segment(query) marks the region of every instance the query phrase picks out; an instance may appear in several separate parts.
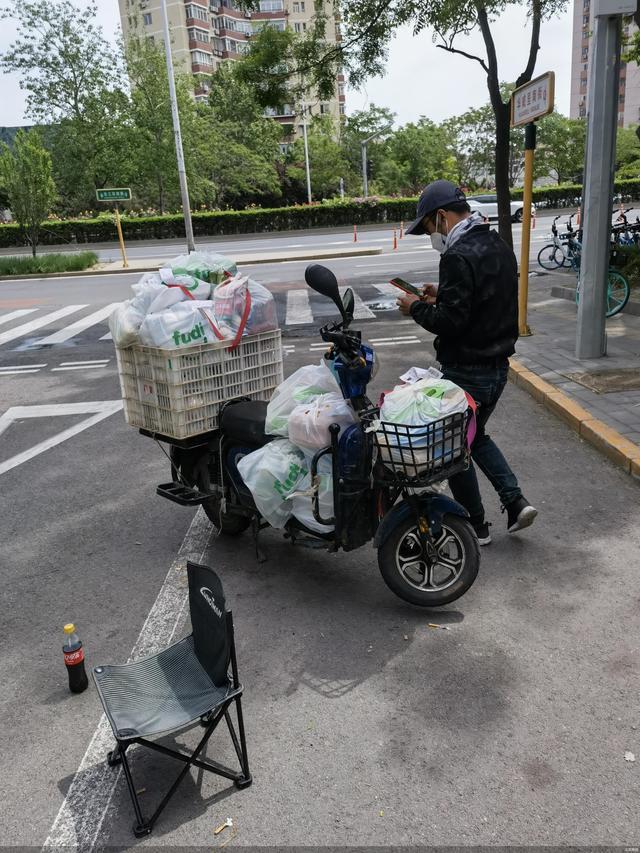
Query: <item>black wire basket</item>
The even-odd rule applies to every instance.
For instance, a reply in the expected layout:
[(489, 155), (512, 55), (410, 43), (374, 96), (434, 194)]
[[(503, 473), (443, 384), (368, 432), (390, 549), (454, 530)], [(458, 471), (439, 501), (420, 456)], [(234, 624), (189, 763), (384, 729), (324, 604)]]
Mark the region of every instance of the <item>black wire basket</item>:
[(467, 432), (471, 416), (471, 410), (450, 415), (420, 426), (398, 424), (379, 420), (379, 409), (361, 413), (361, 420), (366, 430), (371, 428), (378, 451), (375, 479), (384, 482), (394, 482), (401, 485), (424, 486), (443, 480), (467, 468), (469, 464), (469, 453), (467, 445)]

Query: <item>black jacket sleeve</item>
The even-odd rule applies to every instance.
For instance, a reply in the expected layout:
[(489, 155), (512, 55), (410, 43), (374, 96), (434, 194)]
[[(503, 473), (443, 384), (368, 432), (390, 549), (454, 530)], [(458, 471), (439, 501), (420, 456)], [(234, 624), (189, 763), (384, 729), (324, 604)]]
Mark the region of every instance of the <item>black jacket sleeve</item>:
[(439, 271), (439, 284), (436, 305), (428, 305), (422, 302), (413, 302), (410, 311), (412, 318), (420, 325), (434, 334), (456, 339), (468, 328), (472, 304), (474, 285), (473, 273), (465, 260), (459, 255), (452, 253), (445, 253), (441, 259)]

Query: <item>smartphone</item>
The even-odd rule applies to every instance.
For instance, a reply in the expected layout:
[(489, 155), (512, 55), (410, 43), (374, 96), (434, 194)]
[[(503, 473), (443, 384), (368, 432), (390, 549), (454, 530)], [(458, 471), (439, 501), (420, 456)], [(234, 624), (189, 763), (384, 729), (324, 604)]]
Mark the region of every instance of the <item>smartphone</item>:
[(417, 288), (413, 285), (407, 282), (399, 277), (397, 277), (390, 280), (390, 283), (396, 287), (402, 290), (406, 293), (421, 298), (423, 294), (422, 291)]

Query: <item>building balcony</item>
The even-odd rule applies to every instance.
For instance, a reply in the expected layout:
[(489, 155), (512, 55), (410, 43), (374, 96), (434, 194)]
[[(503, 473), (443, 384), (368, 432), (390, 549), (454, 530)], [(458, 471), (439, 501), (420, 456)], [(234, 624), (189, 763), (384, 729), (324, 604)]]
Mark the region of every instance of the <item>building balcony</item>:
[(216, 27), (216, 37), (228, 37), (234, 39), (239, 39), (244, 38), (249, 39), (252, 34), (248, 33), (238, 30), (233, 30), (223, 27)]
[(195, 27), (200, 29), (209, 30), (209, 25), (208, 21), (204, 21), (197, 19), (187, 17), (186, 20), (186, 27)]
[(253, 17), (253, 13), (246, 13), (243, 11), (222, 6), (216, 4), (210, 6), (210, 13), (217, 16), (222, 15), (228, 16), (228, 17), (240, 20), (245, 20), (248, 18)]
[(190, 50), (202, 50), (209, 53), (211, 52), (211, 46), (209, 41), (203, 41), (196, 39), (189, 38), (189, 42), (188, 42)]
[(213, 61), (211, 65), (205, 65), (198, 63), (192, 63), (192, 74), (212, 74), (214, 70), (214, 66)]

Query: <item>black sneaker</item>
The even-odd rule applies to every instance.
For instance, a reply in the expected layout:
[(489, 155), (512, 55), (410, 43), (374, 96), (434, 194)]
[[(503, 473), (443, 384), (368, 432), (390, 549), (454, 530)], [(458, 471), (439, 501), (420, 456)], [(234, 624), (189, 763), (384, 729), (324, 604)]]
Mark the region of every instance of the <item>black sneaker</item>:
[(479, 545), (485, 546), (491, 543), (491, 538), (489, 529), (491, 525), (487, 522), (483, 522), (480, 524), (472, 524), (473, 527), (478, 540)]
[(504, 509), (507, 513), (507, 525), (509, 533), (515, 533), (528, 527), (532, 524), (537, 516), (538, 511), (522, 496), (514, 501), (507, 505)]

